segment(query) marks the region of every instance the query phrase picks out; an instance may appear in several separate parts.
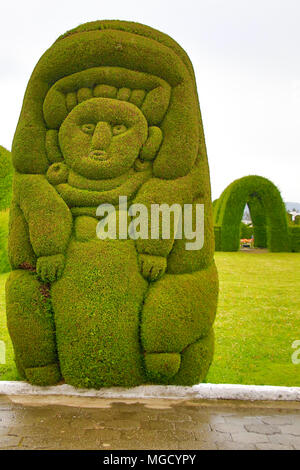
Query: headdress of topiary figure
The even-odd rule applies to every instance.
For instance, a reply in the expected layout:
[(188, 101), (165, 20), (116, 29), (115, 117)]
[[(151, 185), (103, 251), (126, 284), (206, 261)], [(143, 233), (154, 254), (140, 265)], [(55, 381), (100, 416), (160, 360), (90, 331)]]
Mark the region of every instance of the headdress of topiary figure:
[[(213, 354), (213, 326), (218, 290), (216, 269), (213, 260), (214, 246), (209, 176), (203, 131), (193, 70), (187, 55), (171, 38), (147, 26), (123, 21), (98, 21), (82, 25), (60, 37), (39, 61), (29, 81), (13, 145), (13, 162), (16, 171), (10, 233), (10, 257), (14, 270), (7, 283), (7, 314), (9, 331), (13, 341), (17, 366), (21, 375), (33, 384), (55, 384), (62, 378), (69, 384), (96, 388), (115, 385), (132, 386), (144, 383), (193, 384), (205, 379)], [(205, 240), (202, 250), (186, 251), (186, 239), (174, 239), (174, 230), (168, 239), (131, 239), (99, 240), (96, 236), (96, 209), (101, 203), (118, 204), (119, 196), (126, 196), (129, 202), (141, 203), (148, 208), (153, 204), (191, 204), (194, 209), (198, 202), (205, 205)]]

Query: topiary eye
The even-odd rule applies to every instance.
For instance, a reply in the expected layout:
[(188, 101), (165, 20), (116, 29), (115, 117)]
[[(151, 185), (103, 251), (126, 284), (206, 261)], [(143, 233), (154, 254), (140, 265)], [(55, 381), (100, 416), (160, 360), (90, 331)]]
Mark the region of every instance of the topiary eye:
[(124, 125), (117, 125), (113, 127), (112, 132), (113, 130), (113, 135), (118, 135), (124, 133), (127, 129), (128, 128)]
[(95, 125), (90, 123), (82, 125), (81, 129), (84, 133), (92, 135), (93, 134), (95, 129)]

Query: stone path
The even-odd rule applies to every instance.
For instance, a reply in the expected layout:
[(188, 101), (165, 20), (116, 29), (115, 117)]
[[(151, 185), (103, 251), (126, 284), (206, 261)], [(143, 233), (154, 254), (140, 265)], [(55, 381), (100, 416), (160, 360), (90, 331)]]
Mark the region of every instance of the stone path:
[(262, 402), (211, 401), (195, 400), (190, 401), (161, 399), (123, 400), (112, 400), (100, 398), (67, 397), (63, 396), (10, 396), (0, 395), (0, 449), (85, 449), (122, 450), (153, 449), (157, 450), (234, 449), (300, 449), (300, 403)]

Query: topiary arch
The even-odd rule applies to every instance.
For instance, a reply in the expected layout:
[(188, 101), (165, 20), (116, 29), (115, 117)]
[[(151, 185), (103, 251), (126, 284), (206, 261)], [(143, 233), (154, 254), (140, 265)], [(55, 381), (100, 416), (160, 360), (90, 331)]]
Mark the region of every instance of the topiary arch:
[(236, 251), (239, 249), (240, 229), (240, 224), (246, 203), (249, 208), (254, 228), (254, 245), (261, 248), (268, 247), (271, 252), (285, 252), (290, 251), (290, 246), (288, 224), (285, 207), (279, 191), (275, 185), (269, 180), (260, 176), (251, 175), (236, 180), (229, 185), (223, 192), (217, 201), (214, 206), (214, 219), (215, 229), (219, 234), (216, 245), (216, 249), (220, 251)]

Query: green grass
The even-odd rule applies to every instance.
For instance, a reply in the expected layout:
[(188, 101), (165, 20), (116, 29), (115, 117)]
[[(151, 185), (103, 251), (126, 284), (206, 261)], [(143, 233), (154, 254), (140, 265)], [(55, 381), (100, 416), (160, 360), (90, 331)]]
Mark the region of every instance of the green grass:
[(214, 361), (207, 378), (207, 382), (216, 383), (232, 383), (266, 385), (300, 386), (300, 365), (292, 365), (291, 356), (294, 351), (291, 346), (294, 341), (300, 339), (300, 254), (292, 253), (247, 253), (243, 252), (229, 253), (216, 252), (216, 259), (220, 280), (220, 294), (217, 317), (215, 322), (216, 344)]
[[(220, 294), (218, 311), (215, 324), (216, 340), (215, 358), (206, 381), (212, 383), (233, 383), (267, 385), (300, 386), (300, 365), (292, 365), (291, 356), (294, 351), (291, 346), (294, 341), (300, 339), (300, 254), (292, 253), (230, 253), (216, 252), (216, 259), (220, 280)], [(12, 347), (6, 330), (4, 302), (4, 286), (7, 275), (0, 275), (0, 339), (6, 343), (6, 365), (0, 365), (0, 380), (17, 380), (18, 376), (14, 365)]]

